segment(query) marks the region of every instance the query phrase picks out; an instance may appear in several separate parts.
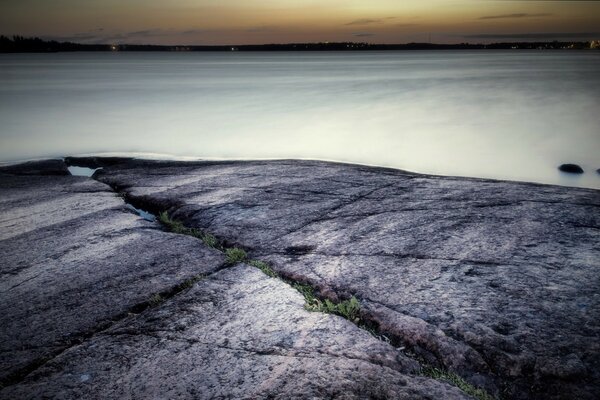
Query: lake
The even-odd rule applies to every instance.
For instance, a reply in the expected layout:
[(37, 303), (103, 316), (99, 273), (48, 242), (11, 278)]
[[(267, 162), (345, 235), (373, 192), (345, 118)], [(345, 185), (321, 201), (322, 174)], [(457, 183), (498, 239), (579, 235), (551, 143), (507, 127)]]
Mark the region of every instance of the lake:
[[(0, 54), (0, 162), (91, 153), (131, 153), (174, 158), (184, 157), (218, 159), (289, 158), (322, 159), (391, 167), (426, 173), (517, 180), (600, 188), (600, 90), (600, 52), (588, 51), (515, 51), (299, 52), (98, 53)], [(576, 178), (556, 171), (561, 163), (577, 163), (587, 172)]]

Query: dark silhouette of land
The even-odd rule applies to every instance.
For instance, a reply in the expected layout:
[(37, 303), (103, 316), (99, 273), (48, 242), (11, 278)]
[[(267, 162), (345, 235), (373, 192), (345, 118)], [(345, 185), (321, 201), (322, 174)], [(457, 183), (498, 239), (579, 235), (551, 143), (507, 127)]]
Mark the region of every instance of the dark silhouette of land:
[(33, 53), (91, 51), (224, 51), (371, 51), (376, 50), (380, 51), (391, 50), (467, 50), (500, 49), (588, 49), (593, 47), (593, 42), (561, 42), (557, 41), (547, 42), (507, 42), (487, 44), (473, 44), (469, 43), (451, 44), (421, 43), (391, 44), (377, 44), (350, 42), (338, 42), (274, 44), (252, 45), (200, 45), (182, 46), (160, 45), (118, 44), (84, 44), (69, 42), (48, 41), (36, 37), (28, 38), (21, 36), (0, 36), (0, 53)]

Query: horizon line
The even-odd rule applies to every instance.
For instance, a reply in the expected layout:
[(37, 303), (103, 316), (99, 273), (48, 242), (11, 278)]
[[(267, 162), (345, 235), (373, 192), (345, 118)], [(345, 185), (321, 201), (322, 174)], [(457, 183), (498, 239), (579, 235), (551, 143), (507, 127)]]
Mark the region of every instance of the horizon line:
[(40, 41), (48, 43), (53, 43), (82, 46), (106, 46), (110, 47), (135, 46), (173, 48), (188, 48), (197, 47), (205, 48), (209, 47), (222, 48), (236, 48), (251, 47), (274, 46), (287, 46), (328, 45), (337, 45), (388, 46), (424, 45), (443, 46), (459, 46), (463, 45), (478, 46), (490, 46), (504, 44), (542, 44), (565, 43), (590, 43), (598, 41), (594, 39), (578, 40), (560, 40), (556, 39), (550, 40), (534, 40), (534, 38), (530, 38), (526, 40), (500, 41), (487, 43), (466, 41), (462, 42), (452, 43), (420, 42), (416, 41), (412, 42), (396, 43), (381, 43), (361, 41), (321, 41), (299, 42), (279, 42), (252, 44), (237, 44), (233, 43), (217, 44), (167, 44), (145, 43), (118, 43), (114, 42), (92, 43), (83, 43), (69, 40), (63, 41), (52, 38), (45, 39), (39, 36), (33, 36), (11, 35), (0, 34), (0, 38), (5, 38), (15, 43), (17, 39), (27, 41)]

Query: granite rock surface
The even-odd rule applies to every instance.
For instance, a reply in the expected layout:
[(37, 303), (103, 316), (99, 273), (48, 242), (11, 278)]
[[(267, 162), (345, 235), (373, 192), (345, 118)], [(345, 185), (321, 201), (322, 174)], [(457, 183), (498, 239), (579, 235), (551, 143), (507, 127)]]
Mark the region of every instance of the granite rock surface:
[(361, 300), (363, 318), (370, 321), (394, 343), (407, 347), (418, 360), (456, 372), (470, 382), (506, 398), (591, 399), (600, 397), (600, 191), (525, 183), (420, 175), (396, 170), (312, 161), (206, 162), (191, 163), (131, 160), (120, 160), (98, 172), (95, 177), (123, 194), (131, 203), (154, 212), (166, 211), (189, 226), (212, 232), (227, 245), (243, 247), (254, 258), (268, 261), (280, 275), (318, 287), (321, 296), (336, 300), (354, 295)]
[(0, 170), (0, 283), (0, 380), (6, 384), (65, 349), (131, 313), (143, 309), (155, 294), (168, 294), (189, 279), (218, 270), (225, 264), (223, 254), (198, 245), (198, 241), (190, 237), (172, 235), (163, 231), (160, 226), (143, 220), (126, 208), (124, 202), (106, 185), (87, 178), (46, 174), (38, 175), (16, 173), (12, 166), (8, 172)]
[(42, 397), (77, 399), (129, 398), (134, 399), (192, 398), (215, 399), (267, 399), (345, 398), (350, 399), (379, 398), (392, 399), (468, 399), (458, 389), (431, 379), (413, 375), (418, 369), (417, 363), (342, 318), (304, 310), (302, 296), (286, 284), (246, 265), (238, 265), (215, 274), (199, 282), (187, 292), (134, 318), (121, 322), (48, 363), (19, 384), (0, 391), (0, 397), (34, 399)]
[[(0, 168), (0, 362), (0, 399), (95, 399), (118, 398), (147, 399), (182, 398), (330, 398), (465, 399), (469, 397), (455, 386), (422, 375), (420, 363), (400, 349), (338, 316), (304, 310), (304, 298), (288, 284), (247, 265), (227, 263), (223, 254), (192, 237), (168, 232), (156, 222), (147, 221), (134, 214), (109, 186), (89, 178), (68, 176), (60, 160)], [(104, 164), (104, 171), (119, 165), (119, 161)]]

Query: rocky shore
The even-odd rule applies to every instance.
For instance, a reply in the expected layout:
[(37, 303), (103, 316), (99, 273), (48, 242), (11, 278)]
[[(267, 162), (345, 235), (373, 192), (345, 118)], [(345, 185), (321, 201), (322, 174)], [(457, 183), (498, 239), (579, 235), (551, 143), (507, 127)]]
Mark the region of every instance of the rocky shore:
[[(0, 399), (31, 398), (353, 398), (458, 399), (466, 398), (545, 399), (596, 399), (600, 392), (600, 191), (524, 183), (420, 175), (397, 170), (313, 161), (200, 162), (149, 161), (120, 158), (71, 158), (0, 168), (0, 294)], [(91, 178), (70, 176), (67, 165), (101, 168)], [(135, 214), (125, 203), (161, 216), (162, 221), (147, 221)], [(353, 314), (346, 309), (351, 299), (360, 304)]]

